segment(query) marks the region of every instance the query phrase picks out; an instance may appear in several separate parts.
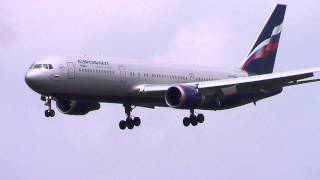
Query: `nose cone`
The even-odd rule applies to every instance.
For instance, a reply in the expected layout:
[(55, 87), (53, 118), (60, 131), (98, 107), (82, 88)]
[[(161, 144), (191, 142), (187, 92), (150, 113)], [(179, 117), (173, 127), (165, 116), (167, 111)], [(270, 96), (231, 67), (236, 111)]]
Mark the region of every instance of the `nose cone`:
[(34, 71), (28, 71), (25, 75), (25, 81), (28, 86), (33, 90), (39, 93), (41, 93), (42, 92), (44, 87), (42, 86), (45, 86), (44, 82), (45, 80), (42, 74), (38, 72)]
[(32, 90), (37, 80), (37, 78), (35, 74), (36, 73), (34, 73), (30, 71), (28, 71), (25, 75), (25, 81), (28, 86), (29, 86)]

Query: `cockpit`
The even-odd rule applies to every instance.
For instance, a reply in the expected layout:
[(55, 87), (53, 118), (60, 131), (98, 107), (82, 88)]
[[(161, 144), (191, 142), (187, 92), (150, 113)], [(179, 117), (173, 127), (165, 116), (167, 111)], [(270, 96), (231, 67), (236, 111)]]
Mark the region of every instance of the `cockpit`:
[(33, 64), (28, 68), (31, 69), (53, 69), (53, 68), (52, 64)]

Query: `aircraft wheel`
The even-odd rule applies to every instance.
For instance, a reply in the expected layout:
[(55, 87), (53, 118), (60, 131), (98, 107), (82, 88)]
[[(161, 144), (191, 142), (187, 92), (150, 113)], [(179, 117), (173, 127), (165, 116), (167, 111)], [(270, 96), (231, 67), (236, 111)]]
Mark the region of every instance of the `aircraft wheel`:
[(49, 113), (50, 117), (54, 117), (55, 115), (55, 111), (54, 110), (50, 110)]
[(191, 122), (192, 126), (197, 126), (198, 123), (197, 118), (191, 118)]
[(191, 124), (194, 126), (196, 126), (198, 123), (196, 116), (193, 114), (191, 114), (189, 119), (190, 119)]
[(203, 123), (204, 121), (204, 115), (202, 114), (198, 114), (197, 116), (197, 120), (199, 123)]
[(140, 118), (139, 117), (135, 117), (133, 120), (134, 126), (138, 126), (136, 127), (140, 126), (141, 122)]
[(46, 118), (50, 117), (50, 115), (49, 110), (45, 110), (45, 117), (48, 117)]
[(185, 127), (188, 127), (190, 124), (190, 119), (187, 117), (186, 116), (183, 120), (183, 123)]
[(131, 118), (127, 118), (126, 120), (126, 124), (128, 128), (129, 129), (133, 129), (134, 127), (134, 123), (132, 119)]
[(126, 121), (122, 120), (119, 122), (119, 127), (122, 131), (123, 130), (126, 128)]

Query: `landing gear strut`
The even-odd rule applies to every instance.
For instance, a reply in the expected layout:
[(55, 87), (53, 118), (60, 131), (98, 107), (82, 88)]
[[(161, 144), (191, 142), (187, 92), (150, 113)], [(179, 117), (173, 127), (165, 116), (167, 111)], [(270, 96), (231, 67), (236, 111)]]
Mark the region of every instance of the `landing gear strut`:
[(132, 120), (131, 116), (131, 112), (132, 112), (134, 108), (133, 109), (131, 105), (128, 105), (124, 104), (125, 112), (127, 116), (126, 120), (121, 120), (119, 123), (119, 127), (122, 131), (123, 130), (127, 128), (129, 129), (133, 129), (135, 125), (136, 127), (140, 126), (141, 122), (140, 118), (138, 117), (134, 117)]
[(189, 117), (185, 117), (183, 120), (183, 122), (184, 126), (188, 127), (191, 123), (192, 126), (197, 126), (198, 123), (203, 123), (204, 121), (204, 116), (203, 114), (199, 114), (195, 115), (194, 109), (190, 109), (190, 115)]
[(45, 117), (53, 117), (55, 116), (55, 112), (52, 108), (51, 104), (52, 98), (51, 96), (42, 96), (41, 99), (45, 101), (45, 105), (49, 107), (47, 108), (49, 109), (45, 110)]

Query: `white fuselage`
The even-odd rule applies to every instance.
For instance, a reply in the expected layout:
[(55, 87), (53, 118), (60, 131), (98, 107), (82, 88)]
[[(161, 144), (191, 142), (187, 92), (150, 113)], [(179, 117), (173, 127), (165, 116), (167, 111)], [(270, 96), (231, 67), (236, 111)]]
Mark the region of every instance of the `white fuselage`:
[(156, 102), (152, 103), (153, 99), (145, 100), (143, 97), (139, 96), (138, 86), (144, 84), (178, 84), (190, 82), (212, 81), (247, 76), (246, 72), (240, 71), (226, 71), (205, 67), (179, 65), (171, 63), (159, 63), (130, 60), (124, 60), (108, 58), (101, 60), (83, 58), (76, 59), (52, 58), (47, 58), (34, 64), (51, 64), (53, 69), (40, 68), (36, 69), (30, 69), (25, 76), (36, 76), (38, 85), (33, 82), (31, 88), (43, 95), (47, 95), (74, 99), (83, 98), (96, 100), (102, 102), (127, 103), (123, 101), (131, 101), (129, 103), (141, 105), (148, 102), (159, 106), (166, 106), (163, 100), (155, 99)]

